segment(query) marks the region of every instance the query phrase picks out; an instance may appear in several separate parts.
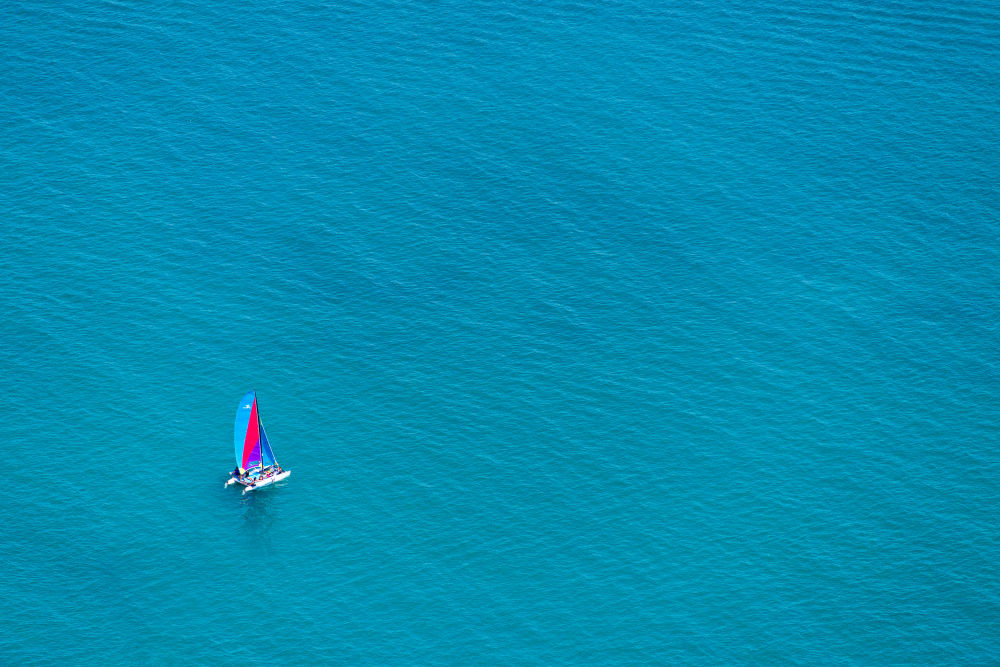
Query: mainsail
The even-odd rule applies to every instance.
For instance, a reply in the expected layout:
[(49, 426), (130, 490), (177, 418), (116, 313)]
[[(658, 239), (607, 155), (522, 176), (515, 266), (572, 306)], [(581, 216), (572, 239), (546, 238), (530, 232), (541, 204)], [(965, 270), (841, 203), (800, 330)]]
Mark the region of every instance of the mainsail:
[(275, 459), (259, 416), (255, 391), (250, 391), (241, 400), (237, 410), (234, 431), (235, 454), (238, 467), (248, 470), (258, 467), (267, 467), (276, 463)]

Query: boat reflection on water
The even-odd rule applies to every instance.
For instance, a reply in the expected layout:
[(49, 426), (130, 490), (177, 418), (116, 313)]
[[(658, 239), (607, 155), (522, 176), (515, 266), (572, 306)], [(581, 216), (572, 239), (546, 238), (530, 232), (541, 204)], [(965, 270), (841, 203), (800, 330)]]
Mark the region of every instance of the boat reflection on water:
[(254, 547), (262, 549), (266, 552), (270, 552), (271, 546), (271, 540), (270, 533), (275, 520), (273, 508), (273, 496), (266, 494), (248, 494), (240, 497), (240, 501), (244, 508), (240, 530), (242, 534)]

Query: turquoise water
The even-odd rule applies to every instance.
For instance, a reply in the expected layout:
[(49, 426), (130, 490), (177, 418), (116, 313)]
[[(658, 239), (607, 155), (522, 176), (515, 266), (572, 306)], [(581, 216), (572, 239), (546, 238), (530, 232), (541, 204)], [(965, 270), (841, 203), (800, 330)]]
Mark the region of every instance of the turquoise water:
[[(0, 660), (7, 664), (126, 663), (539, 664), (984, 664), (1000, 656), (998, 488), (1000, 417), (998, 198), (1000, 11), (995, 3), (891, 2), (430, 2), (6, 3), (0, 11), (4, 131), (0, 161), (0, 341), (6, 458), (0, 553)], [(278, 460), (294, 473), (287, 483), (248, 498), (221, 486), (233, 463), (232, 424), (238, 399), (253, 387)]]

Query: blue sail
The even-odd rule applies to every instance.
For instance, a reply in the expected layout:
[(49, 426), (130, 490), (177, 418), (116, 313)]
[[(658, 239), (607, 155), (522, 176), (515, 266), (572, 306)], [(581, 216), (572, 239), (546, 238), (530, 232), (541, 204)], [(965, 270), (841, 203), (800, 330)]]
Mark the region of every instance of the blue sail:
[(262, 461), (262, 465), (265, 467), (275, 464), (276, 462), (274, 455), (270, 447), (263, 425), (259, 421), (259, 414), (258, 419), (260, 438), (260, 448)]
[(238, 467), (246, 468), (249, 459), (256, 459), (255, 451), (258, 439), (259, 420), (256, 413), (256, 397), (254, 391), (249, 391), (241, 400), (238, 406), (235, 420), (234, 431), (235, 456)]

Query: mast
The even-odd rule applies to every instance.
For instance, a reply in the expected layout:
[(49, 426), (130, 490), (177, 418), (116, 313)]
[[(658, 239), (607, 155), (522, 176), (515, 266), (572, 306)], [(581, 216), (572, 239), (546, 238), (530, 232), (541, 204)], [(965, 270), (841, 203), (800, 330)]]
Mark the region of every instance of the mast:
[(264, 464), (263, 441), (260, 417), (260, 411), (259, 400), (256, 395), (256, 390), (254, 390), (256, 406), (256, 412), (258, 432), (258, 445), (260, 462), (260, 471), (258, 474), (258, 479), (263, 479), (264, 471)]
[(259, 407), (259, 402), (256, 393), (256, 389), (253, 389), (254, 393), (254, 400), (256, 411), (255, 409), (258, 425), (258, 447), (260, 450), (261, 467), (261, 471), (258, 476), (258, 478), (262, 475), (263, 471), (263, 456), (262, 449), (260, 443), (260, 430)]

